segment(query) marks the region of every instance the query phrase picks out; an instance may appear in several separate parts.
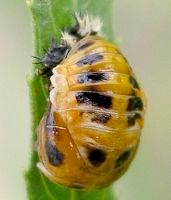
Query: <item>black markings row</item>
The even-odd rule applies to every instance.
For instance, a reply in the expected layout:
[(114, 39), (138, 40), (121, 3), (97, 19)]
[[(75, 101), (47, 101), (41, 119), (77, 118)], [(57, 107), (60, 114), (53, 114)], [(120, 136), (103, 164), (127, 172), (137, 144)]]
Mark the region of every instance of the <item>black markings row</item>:
[[(77, 92), (76, 95), (76, 99), (78, 104), (83, 104), (91, 106), (108, 109), (112, 108), (112, 97), (108, 95), (99, 93), (100, 92), (87, 91), (83, 91), (81, 92)], [(136, 112), (128, 116), (128, 126), (134, 126), (136, 121), (136, 120), (141, 118), (141, 114), (137, 112), (143, 110), (143, 104), (141, 98), (137, 96), (133, 96), (128, 99), (128, 104), (126, 112)], [(107, 121), (111, 119), (112, 115), (108, 113), (102, 112), (104, 113), (100, 113), (92, 112), (94, 115), (91, 120), (92, 122), (103, 123), (103, 124), (108, 122)]]
[(85, 65), (91, 65), (102, 60), (103, 59), (103, 55), (102, 55), (98, 53), (93, 53), (95, 54), (90, 54), (83, 57), (78, 61), (76, 63), (77, 66), (80, 67), (84, 66)]
[(77, 92), (76, 95), (76, 99), (78, 104), (84, 104), (98, 107), (102, 108), (106, 108), (107, 109), (112, 107), (112, 97), (106, 94), (100, 94), (102, 93), (92, 91), (92, 92), (87, 91), (83, 91), (81, 92)]
[[(92, 149), (88, 150), (88, 159), (93, 166), (98, 167), (105, 162), (107, 156), (105, 151), (102, 151), (104, 150), (93, 148), (95, 149)], [(132, 151), (131, 149), (127, 149), (127, 150), (121, 153), (117, 159), (114, 166), (116, 167), (114, 168), (119, 168), (123, 166), (126, 162), (130, 158)]]
[[(91, 91), (80, 91), (76, 93), (76, 99), (78, 104), (84, 104), (98, 107), (107, 108), (112, 108), (112, 97), (106, 94), (103, 94), (99, 92)], [(127, 111), (132, 111), (143, 110), (143, 103), (140, 97), (136, 96), (133, 96), (129, 98), (128, 102)]]
[(92, 72), (94, 73), (90, 72), (85, 72), (81, 74), (80, 74), (77, 79), (77, 82), (82, 84), (85, 83), (95, 83), (100, 81), (104, 81), (109, 79), (109, 74), (104, 72)]

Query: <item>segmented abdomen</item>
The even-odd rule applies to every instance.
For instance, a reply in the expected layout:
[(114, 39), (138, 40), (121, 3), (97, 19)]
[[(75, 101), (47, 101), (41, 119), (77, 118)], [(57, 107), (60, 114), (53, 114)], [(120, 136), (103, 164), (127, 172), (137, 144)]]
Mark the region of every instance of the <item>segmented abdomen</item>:
[(96, 135), (96, 131), (105, 133), (108, 132), (117, 134), (120, 132), (136, 132), (140, 130), (143, 124), (144, 106), (144, 96), (127, 61), (117, 48), (115, 46), (101, 38), (96, 36), (88, 36), (79, 42), (71, 51), (68, 56), (61, 65), (57, 66), (54, 70), (54, 75), (52, 78), (52, 83), (55, 88), (51, 93), (56, 93), (53, 95), (52, 101), (55, 105), (58, 111), (62, 112), (67, 124), (72, 130), (76, 127), (81, 129), (81, 133), (85, 129), (92, 129)]

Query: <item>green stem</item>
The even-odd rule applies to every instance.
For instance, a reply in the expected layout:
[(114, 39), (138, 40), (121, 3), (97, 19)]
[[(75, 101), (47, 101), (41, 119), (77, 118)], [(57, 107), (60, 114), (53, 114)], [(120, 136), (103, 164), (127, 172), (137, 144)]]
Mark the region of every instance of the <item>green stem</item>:
[[(32, 19), (32, 23), (34, 42), (34, 55), (39, 56), (43, 56), (43, 49), (48, 47), (49, 42), (52, 38), (59, 39), (61, 29), (62, 29), (71, 25), (73, 21), (73, 12), (76, 11), (88, 12), (94, 15), (100, 16), (104, 23), (104, 28), (103, 30), (106, 36), (111, 40), (113, 39), (112, 24), (112, 0), (99, 1), (99, 0), (32, 0), (27, 0), (27, 4), (31, 12)], [(89, 199), (98, 200), (113, 200), (115, 199), (112, 195), (110, 188), (100, 189), (102, 190), (83, 191), (70, 189), (54, 184), (45, 177), (37, 170), (36, 165), (38, 161), (37, 153), (33, 149), (32, 153), (31, 162), (29, 169), (26, 174), (26, 180), (28, 195), (28, 200), (85, 200)], [(38, 125), (41, 118), (46, 110), (48, 93), (46, 89), (46, 81), (38, 76), (37, 76), (35, 72), (38, 65), (34, 65), (33, 68), (32, 76), (29, 82), (30, 93), (32, 114), (32, 131), (33, 129), (32, 145), (34, 148), (36, 139), (36, 135), (35, 131)]]
[(71, 196), (70, 200), (75, 200), (76, 199), (76, 195), (77, 191), (75, 189), (71, 189)]

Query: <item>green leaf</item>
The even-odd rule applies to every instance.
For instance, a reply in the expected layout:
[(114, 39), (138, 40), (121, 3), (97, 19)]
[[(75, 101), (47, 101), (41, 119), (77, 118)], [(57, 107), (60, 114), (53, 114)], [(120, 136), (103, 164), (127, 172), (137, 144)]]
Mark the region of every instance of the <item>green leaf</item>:
[[(73, 24), (73, 15), (74, 11), (79, 11), (86, 12), (90, 13), (94, 15), (100, 16), (104, 23), (103, 30), (107, 38), (111, 40), (113, 39), (112, 24), (112, 0), (98, 1), (100, 0), (31, 0), (27, 0), (27, 4), (31, 12), (33, 33), (35, 49), (34, 51), (34, 55), (39, 56), (43, 56), (43, 49), (48, 47), (49, 42), (52, 38), (59, 39), (60, 35), (60, 30)], [(115, 199), (112, 195), (110, 188), (100, 189), (102, 190), (85, 191), (69, 189), (59, 185), (57, 185), (48, 180), (36, 167), (38, 160), (37, 154), (34, 150), (35, 143), (36, 139), (36, 129), (43, 114), (46, 110), (48, 93), (46, 87), (46, 81), (40, 77), (36, 75), (36, 69), (38, 65), (33, 66), (33, 71), (29, 83), (31, 103), (32, 115), (32, 130), (33, 134), (32, 139), (32, 149), (31, 162), (28, 170), (25, 175), (26, 182), (28, 195), (28, 200), (85, 200), (89, 199), (98, 200), (113, 200)]]

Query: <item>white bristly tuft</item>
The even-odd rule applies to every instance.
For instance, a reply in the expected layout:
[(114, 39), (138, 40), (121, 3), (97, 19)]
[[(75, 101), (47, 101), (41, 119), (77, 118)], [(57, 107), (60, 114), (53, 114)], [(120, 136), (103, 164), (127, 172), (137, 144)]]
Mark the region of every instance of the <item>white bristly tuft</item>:
[(71, 34), (68, 32), (62, 32), (61, 35), (62, 35), (61, 39), (65, 45), (67, 45), (71, 47), (76, 43), (79, 39), (91, 34), (93, 35), (97, 34), (101, 31), (102, 23), (99, 17), (97, 17), (91, 16), (87, 14), (83, 15), (83, 16), (78, 13), (75, 13), (75, 18), (77, 23), (76, 28), (76, 34)]
[(96, 17), (90, 16), (87, 14), (86, 14), (82, 16), (80, 14), (76, 13), (75, 12), (75, 17), (79, 27), (78, 34), (83, 37), (92, 33), (96, 33), (100, 32), (102, 25), (102, 23), (99, 17)]
[(71, 35), (67, 32), (61, 32), (62, 37), (61, 38), (61, 39), (65, 45), (73, 47), (72, 46), (77, 42), (77, 38), (76, 37)]

